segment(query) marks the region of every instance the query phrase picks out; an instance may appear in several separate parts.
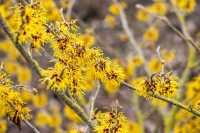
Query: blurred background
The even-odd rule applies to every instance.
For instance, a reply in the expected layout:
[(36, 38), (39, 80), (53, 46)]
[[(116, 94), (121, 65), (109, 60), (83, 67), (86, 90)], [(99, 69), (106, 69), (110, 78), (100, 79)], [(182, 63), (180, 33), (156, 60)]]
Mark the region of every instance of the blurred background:
[[(164, 22), (136, 8), (136, 4), (141, 4), (147, 9), (160, 16), (166, 16), (173, 26), (187, 37), (188, 36), (192, 38), (199, 48), (200, 42), (200, 0), (120, 0), (116, 1), (109, 0), (42, 0), (44, 6), (48, 12), (46, 17), (52, 22), (63, 21), (59, 11), (62, 7), (64, 16), (66, 20), (73, 19), (77, 19), (77, 25), (80, 27), (78, 33), (79, 38), (92, 47), (98, 47), (102, 49), (105, 57), (111, 58), (114, 64), (119, 65), (124, 69), (126, 76), (126, 82), (131, 83), (135, 78), (149, 76), (143, 66), (147, 66), (150, 75), (156, 72), (161, 72), (162, 67), (156, 50), (159, 45), (162, 58), (165, 60), (165, 73), (171, 71), (179, 77), (181, 84), (180, 93), (176, 98), (185, 104), (190, 105), (200, 97), (200, 78), (193, 78), (200, 76), (200, 69), (199, 65), (200, 61), (200, 55), (193, 47), (182, 39)], [(41, 83), (37, 74), (31, 70), (29, 66), (3, 31), (0, 27), (0, 60), (4, 65), (6, 73), (10, 74), (14, 84), (23, 84), (29, 89), (35, 88), (40, 92), (34, 95), (26, 91), (20, 91), (22, 99), (27, 102), (27, 106), (31, 108), (31, 113), (33, 118), (30, 122), (34, 124), (42, 133), (72, 133), (78, 131), (82, 133), (86, 126), (74, 112), (67, 106), (55, 95), (51, 91), (46, 89), (46, 85)], [(170, 132), (183, 133), (187, 132), (196, 133), (200, 132), (200, 119), (195, 117), (180, 109), (175, 109), (169, 104), (152, 100), (146, 100), (124, 86), (108, 88), (106, 89), (102, 84), (95, 102), (95, 109), (103, 111), (107, 111), (106, 107), (112, 108), (116, 106), (116, 98), (123, 108), (122, 110), (129, 121), (129, 131), (137, 133), (157, 133)], [(91, 100), (95, 93), (97, 87), (96, 82), (89, 78), (85, 79), (88, 83), (84, 98), (77, 98), (80, 105), (89, 115), (91, 104)], [(33, 58), (38, 61), (39, 65), (44, 69), (53, 66), (54, 62), (48, 62), (53, 59), (53, 53), (48, 44), (44, 44), (45, 51), (41, 50), (39, 54), (33, 51), (32, 54)], [(33, 131), (22, 122), (22, 131), (19, 131), (17, 126), (12, 122), (5, 119), (5, 115), (0, 108), (0, 133), (2, 128), (6, 126), (6, 133), (30, 133)], [(21, 0), (0, 0), (0, 10), (7, 22), (12, 26), (12, 7), (16, 5)], [(129, 36), (123, 26), (123, 21), (128, 22), (128, 28), (132, 33), (133, 36)], [(138, 53), (134, 46), (135, 45), (141, 50), (145, 60)], [(120, 12), (125, 13), (125, 19), (122, 19)], [(135, 40), (135, 44), (130, 42), (131, 38)], [(116, 2), (120, 5), (121, 10), (118, 9)], [(187, 32), (182, 32), (185, 27)], [(29, 3), (29, 0), (23, 0)]]

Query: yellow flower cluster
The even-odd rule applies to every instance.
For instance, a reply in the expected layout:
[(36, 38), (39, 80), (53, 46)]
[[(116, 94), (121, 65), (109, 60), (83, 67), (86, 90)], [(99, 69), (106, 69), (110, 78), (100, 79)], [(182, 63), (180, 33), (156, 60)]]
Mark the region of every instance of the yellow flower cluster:
[(46, 12), (47, 12), (42, 3), (43, 2), (36, 2), (33, 4), (27, 4), (24, 6), (22, 6), (18, 5), (14, 7), (14, 12), (13, 16), (16, 16), (17, 20), (15, 20), (17, 26), (16, 31), (16, 37), (18, 37), (20, 43), (24, 43), (30, 46), (30, 48), (35, 50), (35, 51), (39, 53), (38, 49), (42, 48), (42, 45), (46, 42), (50, 40), (51, 40), (50, 35), (47, 35), (49, 31), (47, 30), (45, 26), (47, 22), (47, 18), (45, 16)]
[[(42, 80), (43, 82), (48, 81), (48, 88), (57, 89), (61, 91), (65, 91), (68, 88), (70, 95), (84, 95), (83, 91), (86, 90), (84, 86), (86, 77), (84, 76), (89, 76), (93, 78), (93, 80), (101, 80), (106, 87), (113, 86), (119, 86), (124, 79), (124, 75), (122, 70), (119, 66), (114, 66), (109, 58), (104, 58), (102, 50), (98, 48), (90, 48), (90, 45), (84, 43), (84, 41), (79, 38), (77, 34), (78, 27), (76, 26), (75, 22), (77, 21), (73, 20), (67, 23), (62, 22), (54, 26), (53, 28), (57, 35), (53, 37), (51, 47), (54, 52), (55, 62), (56, 62), (53, 68), (52, 67), (42, 71), (42, 75), (45, 77)], [(89, 71), (91, 75), (87, 75)]]
[[(5, 112), (10, 120), (17, 124), (19, 124), (19, 121), (22, 120), (27, 119), (27, 120), (31, 119), (31, 115), (28, 113), (32, 110), (29, 109), (31, 108), (25, 107), (25, 102), (23, 102), (21, 98), (19, 93), (14, 91), (13, 88), (14, 86), (11, 85), (11, 81), (8, 75), (1, 70), (0, 71), (0, 106)], [(19, 127), (20, 129), (20, 125), (18, 125)]]
[(194, 11), (196, 4), (196, 0), (173, 0), (173, 3), (182, 11), (188, 13), (190, 13)]
[(174, 97), (177, 93), (179, 85), (178, 80), (177, 82), (178, 78), (179, 77), (175, 77), (177, 76), (171, 74), (171, 72), (169, 72), (163, 76), (161, 74), (157, 73), (153, 74), (150, 78), (150, 79), (146, 77), (138, 78), (140, 79), (133, 80), (131, 84), (137, 88), (137, 93), (140, 95), (145, 97), (146, 98), (150, 98), (152, 94), (156, 94), (169, 98), (174, 98)]
[(124, 116), (122, 112), (118, 112), (118, 110), (116, 109), (112, 109), (107, 112), (103, 113), (99, 111), (98, 113), (93, 116), (93, 120), (97, 122), (98, 125), (94, 127), (94, 131), (98, 133), (128, 133), (128, 121), (126, 117)]

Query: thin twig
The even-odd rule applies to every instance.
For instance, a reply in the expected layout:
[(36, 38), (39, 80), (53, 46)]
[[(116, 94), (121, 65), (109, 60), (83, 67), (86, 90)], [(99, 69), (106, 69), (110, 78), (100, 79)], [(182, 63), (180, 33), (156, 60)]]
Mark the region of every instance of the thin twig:
[[(4, 19), (1, 14), (0, 12), (0, 24), (5, 32), (9, 37), (12, 41), (15, 46), (25, 59), (29, 64), (34, 71), (42, 78), (43, 78), (42, 73), (41, 75), (41, 70), (42, 70), (36, 61), (34, 61), (34, 59), (28, 55), (26, 51), (24, 49), (21, 44), (20, 45), (17, 38), (15, 42), (14, 36), (11, 31), (9, 27), (7, 25)], [(95, 125), (91, 122), (93, 121), (90, 121), (88, 116), (87, 115), (78, 104), (77, 105), (74, 101), (67, 97), (65, 93), (61, 91), (54, 91), (55, 94), (77, 114), (92, 130), (94, 126)]]
[(70, 19), (72, 10), (76, 1), (77, 0), (71, 0), (68, 7), (67, 8), (67, 14), (66, 12), (67, 21), (71, 20)]
[(59, 36), (50, 26), (46, 24), (47, 25), (44, 25), (46, 28), (52, 32), (52, 34), (54, 34), (57, 38), (61, 39), (63, 38)]
[(35, 132), (33, 133), (41, 133), (36, 129), (37, 128), (33, 126), (30, 122), (25, 119), (23, 120), (25, 124), (31, 128), (33, 128), (31, 129)]
[(137, 8), (145, 12), (146, 13), (147, 13), (158, 19), (162, 21), (170, 27), (177, 35), (187, 43), (191, 44), (196, 50), (196, 51), (200, 52), (200, 48), (199, 50), (198, 46), (196, 46), (192, 38), (190, 37), (188, 37), (183, 34), (177, 29), (176, 29), (168, 19), (167, 17), (163, 16), (159, 16), (159, 15), (154, 13), (151, 11), (147, 9), (143, 6), (139, 4), (137, 4), (136, 7)]
[(144, 68), (146, 72), (148, 75), (149, 76), (150, 76), (150, 72), (148, 67), (147, 62), (144, 57), (144, 55), (135, 38), (131, 30), (130, 31), (130, 26), (129, 28), (125, 12), (123, 11), (118, 1), (117, 0), (113, 0), (113, 1), (117, 6), (120, 13), (120, 19), (124, 30), (127, 35), (128, 35), (130, 43), (131, 43), (133, 48), (135, 49), (137, 53), (142, 59), (144, 63)]
[(162, 66), (162, 69), (161, 74), (164, 79), (164, 73), (165, 75), (164, 68), (165, 62), (162, 58), (160, 52), (160, 46), (158, 46), (156, 50), (160, 61)]
[(60, 11), (61, 16), (64, 23), (66, 23), (66, 21), (64, 17), (63, 10), (63, 8), (61, 8)]
[[(195, 109), (192, 109), (192, 108), (177, 101), (176, 100), (164, 97), (157, 94), (149, 94), (149, 96), (156, 98), (169, 103), (185, 110), (195, 115), (200, 117), (200, 112)], [(138, 89), (131, 85), (125, 82), (121, 83), (127, 87), (132, 90), (139, 91)]]
[[(93, 97), (92, 95), (91, 102), (92, 102), (90, 112), (90, 119), (91, 121), (92, 117), (93, 112), (96, 99), (100, 89), (100, 83), (101, 82), (97, 81), (97, 88), (95, 93)], [(86, 133), (88, 129), (88, 126), (87, 126), (84, 131), (84, 133)]]

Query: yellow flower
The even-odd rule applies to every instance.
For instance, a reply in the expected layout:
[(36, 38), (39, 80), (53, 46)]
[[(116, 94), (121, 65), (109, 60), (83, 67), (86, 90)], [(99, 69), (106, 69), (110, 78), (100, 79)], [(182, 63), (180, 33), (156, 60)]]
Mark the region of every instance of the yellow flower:
[(53, 109), (53, 111), (51, 115), (50, 114), (49, 125), (52, 127), (57, 128), (61, 126), (62, 120), (59, 110), (60, 109), (56, 109), (59, 107), (55, 107), (57, 108)]
[(139, 56), (135, 56), (134, 58), (133, 56), (133, 61), (136, 67), (137, 66), (141, 66), (143, 63), (143, 59)]
[(182, 11), (188, 13), (190, 13), (194, 11), (196, 4), (196, 0), (173, 0), (174, 4)]
[(22, 90), (21, 93), (22, 99), (26, 102), (27, 102), (31, 101), (32, 97), (32, 93), (29, 92), (25, 90)]
[(194, 103), (194, 107), (192, 108), (198, 109), (196, 110), (200, 109), (200, 100), (199, 100)]
[(150, 17), (151, 16), (147, 13), (141, 10), (138, 10), (136, 16), (137, 19), (141, 21), (148, 21), (148, 20)]
[(65, 73), (66, 69), (60, 65), (58, 64), (57, 64), (53, 67), (55, 68), (48, 68), (47, 70), (43, 70), (42, 73), (43, 76), (45, 76), (45, 78), (41, 79), (43, 82), (49, 81), (47, 86), (48, 90), (50, 88), (54, 90), (57, 88), (55, 87), (59, 87), (57, 89), (61, 91), (61, 90), (65, 90), (67, 87), (66, 82), (67, 78), (66, 80), (65, 75), (66, 77)]
[(188, 82), (186, 85), (187, 90), (186, 95), (187, 99), (197, 98), (200, 97), (200, 92), (199, 94), (200, 90), (200, 76), (198, 76), (194, 78), (193, 81)]
[(34, 106), (39, 108), (42, 107), (46, 106), (47, 102), (47, 97), (45, 93), (43, 92), (36, 94), (36, 96), (34, 96), (33, 101)]
[(119, 89), (119, 84), (116, 82), (112, 82), (112, 84), (108, 84), (110, 83), (106, 84), (105, 89), (108, 93), (112, 94), (117, 92)]
[(82, 122), (81, 118), (68, 106), (67, 105), (64, 109), (64, 115), (71, 120), (77, 123)]
[(4, 120), (0, 120), (0, 133), (6, 133), (7, 129), (6, 121)]
[(125, 68), (126, 78), (129, 78), (133, 76), (135, 72), (135, 67), (136, 69), (135, 63), (133, 61), (133, 57), (131, 56), (129, 56), (127, 60), (127, 64)]
[[(45, 15), (49, 21), (61, 21), (62, 20), (59, 9), (57, 8), (55, 2), (52, 0), (47, 0), (43, 1), (44, 8), (45, 7), (47, 10), (47, 14)], [(66, 1), (62, 1), (60, 2), (66, 3)], [(63, 4), (62, 5), (63, 7)]]
[(177, 77), (169, 72), (168, 73), (163, 76), (165, 77), (162, 77), (162, 75), (157, 73), (153, 74), (150, 78), (144, 77), (133, 80), (131, 83), (137, 89), (137, 93), (142, 96), (146, 98), (151, 98), (150, 96), (153, 94), (157, 94), (165, 97), (172, 98), (177, 94), (178, 90), (177, 90), (180, 85), (178, 81), (178, 77)]
[(161, 2), (157, 2), (152, 5), (150, 10), (157, 14), (161, 15), (165, 15), (167, 12), (167, 7), (165, 3)]
[[(19, 92), (15, 92), (13, 89), (13, 86), (12, 87), (10, 83), (11, 83), (9, 76), (7, 76), (1, 69), (0, 72), (0, 107), (4, 108), (7, 115), (9, 119), (15, 123), (16, 123), (21, 120), (26, 119), (28, 120), (31, 119), (30, 110), (31, 112), (30, 108), (26, 107), (25, 108), (25, 103), (21, 98)], [(14, 86), (15, 87), (17, 88), (19, 86)], [(16, 111), (17, 109), (17, 113)]]
[(133, 121), (132, 121), (128, 123), (128, 131), (129, 133), (133, 132), (136, 133), (140, 133), (141, 132), (140, 127), (141, 126), (137, 123)]
[(113, 14), (114, 15), (119, 15), (121, 9), (122, 10), (126, 8), (126, 4), (124, 2), (120, 2), (119, 7), (120, 5), (120, 11), (117, 4), (114, 4), (110, 5), (109, 10), (109, 12)]
[(170, 51), (165, 50), (161, 50), (161, 54), (162, 58), (166, 61), (164, 62), (168, 62), (172, 61), (175, 57), (175, 51), (173, 50), (168, 50)]
[(17, 79), (19, 83), (26, 83), (30, 81), (32, 76), (30, 69), (26, 67), (20, 67), (18, 71)]
[(19, 42), (20, 43), (25, 43), (30, 45), (31, 49), (33, 49), (37, 52), (39, 53), (39, 49), (43, 47), (41, 46), (47, 41), (50, 39), (48, 35), (46, 27), (44, 25), (46, 24), (47, 20), (45, 16), (44, 15), (46, 14), (46, 10), (41, 1), (40, 3), (39, 1), (32, 4), (33, 5), (27, 4), (24, 6), (22, 6), (18, 5), (14, 7), (14, 12), (13, 17), (14, 15), (17, 19), (18, 20), (14, 20), (17, 26), (16, 31), (16, 36), (18, 36)]
[(6, 115), (6, 111), (3, 107), (0, 111), (0, 118), (4, 117)]
[(39, 111), (36, 116), (36, 118), (34, 122), (38, 127), (43, 127), (49, 124), (50, 118), (50, 114), (46, 113), (48, 112), (43, 111)]
[(152, 26), (148, 28), (145, 32), (143, 36), (143, 39), (147, 41), (157, 42), (159, 37), (159, 33), (157, 29), (154, 27)]
[(99, 111), (94, 117), (96, 122), (97, 121), (100, 124), (94, 127), (94, 131), (100, 133), (110, 132), (121, 133), (128, 133), (128, 121), (126, 117), (124, 116), (122, 112), (117, 112), (117, 109), (111, 109), (107, 112), (103, 113)]
[(148, 65), (151, 72), (161, 72), (162, 68), (162, 66), (160, 60), (156, 58), (152, 58), (154, 59), (151, 59)]
[(92, 30), (90, 29), (86, 29), (85, 32), (86, 33), (81, 35), (80, 34), (79, 39), (83, 41), (85, 45), (88, 45), (86, 46), (91, 47), (95, 42), (95, 38), (93, 34), (92, 36)]
[(109, 25), (109, 26), (113, 27), (112, 28), (116, 26), (116, 20), (114, 16), (108, 15), (105, 17), (105, 23), (106, 21)]
[(69, 130), (68, 133), (81, 133), (77, 130)]
[(18, 63), (16, 62), (5, 61), (4, 64), (5, 64), (4, 68), (7, 73), (10, 74), (14, 74), (12, 75), (17, 74), (17, 71), (20, 67)]

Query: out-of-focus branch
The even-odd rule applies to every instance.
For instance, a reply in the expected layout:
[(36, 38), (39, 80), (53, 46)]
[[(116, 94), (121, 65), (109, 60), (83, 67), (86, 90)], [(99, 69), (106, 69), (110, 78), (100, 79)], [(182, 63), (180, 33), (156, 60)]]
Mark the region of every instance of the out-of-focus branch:
[[(200, 112), (197, 110), (192, 108), (177, 101), (176, 100), (164, 97), (157, 94), (149, 94), (149, 96), (153, 97), (166, 102), (178, 107), (183, 109), (199, 117), (200, 117)], [(132, 90), (139, 91), (138, 89), (131, 85), (127, 83), (123, 82), (122, 84)]]
[(25, 124), (31, 128), (33, 128), (31, 129), (35, 132), (33, 133), (41, 133), (36, 129), (37, 128), (33, 126), (30, 122), (25, 119), (23, 120)]
[[(92, 116), (94, 109), (95, 102), (98, 94), (101, 86), (100, 87), (100, 83), (101, 82), (97, 81), (97, 88), (95, 93), (94, 96), (92, 96), (91, 100), (92, 104), (91, 102), (90, 116), (90, 121), (92, 118)], [(88, 126), (87, 126), (84, 131), (84, 133), (86, 133), (88, 129)]]
[[(42, 78), (43, 77), (41, 73), (41, 69), (42, 70), (36, 61), (34, 61), (34, 59), (29, 55), (28, 54), (22, 46), (23, 45), (19, 44), (18, 39), (14, 39), (14, 35), (12, 33), (10, 29), (7, 25), (4, 19), (1, 14), (0, 12), (0, 24), (3, 29), (5, 32), (9, 37), (12, 41), (15, 46), (25, 59), (29, 64), (34, 71)], [(87, 115), (78, 104), (77, 105), (74, 101), (67, 97), (65, 93), (61, 91), (55, 91), (54, 93), (66, 104), (75, 112), (76, 112), (79, 117), (91, 128), (93, 129), (93, 124), (92, 122)]]
[(77, 0), (71, 0), (68, 7), (67, 8), (66, 17), (67, 21), (69, 21), (71, 16), (72, 10), (76, 1)]
[[(183, 72), (182, 73), (180, 81), (180, 87), (183, 88), (186, 82), (188, 81), (191, 74), (191, 70), (192, 70), (191, 64), (193, 64), (196, 59), (196, 54), (197, 54), (195, 50), (192, 47), (192, 45), (189, 45), (189, 57), (188, 57), (186, 66)], [(181, 28), (182, 31), (184, 35), (188, 38), (190, 37), (189, 33), (186, 27), (185, 20), (185, 16), (181, 14), (180, 13), (176, 8), (172, 0), (170, 0), (170, 2), (173, 8), (174, 8), (174, 12), (176, 15), (179, 21)], [(174, 125), (175, 121), (175, 116), (178, 111), (178, 108), (174, 107), (173, 106), (171, 113), (170, 111), (170, 116), (168, 122), (167, 124), (166, 122), (165, 133), (166, 133), (170, 132), (173, 128), (175, 124)], [(185, 89), (182, 89), (181, 89), (179, 93), (180, 93), (179, 100), (182, 100), (184, 96)], [(188, 44), (190, 43), (188, 42), (187, 42)]]
[(200, 48), (199, 50), (198, 46), (196, 46), (192, 38), (183, 34), (177, 29), (176, 29), (168, 19), (167, 17), (163, 16), (159, 16), (159, 15), (154, 13), (147, 9), (143, 6), (139, 4), (137, 4), (136, 7), (137, 8), (149, 14), (158, 19), (162, 21), (170, 27), (177, 35), (187, 43), (191, 44), (196, 50), (196, 51), (200, 52)]
[(129, 26), (128, 23), (125, 12), (124, 11), (121, 7), (118, 1), (117, 0), (113, 0), (113, 1), (118, 7), (118, 9), (120, 13), (120, 18), (123, 28), (125, 32), (128, 36), (131, 44), (132, 44), (132, 47), (136, 50), (137, 54), (141, 57), (144, 62), (144, 68), (146, 72), (148, 75), (149, 76), (150, 76), (150, 72), (148, 67), (147, 62), (144, 57), (144, 55), (135, 38), (133, 35), (132, 31), (131, 31)]

